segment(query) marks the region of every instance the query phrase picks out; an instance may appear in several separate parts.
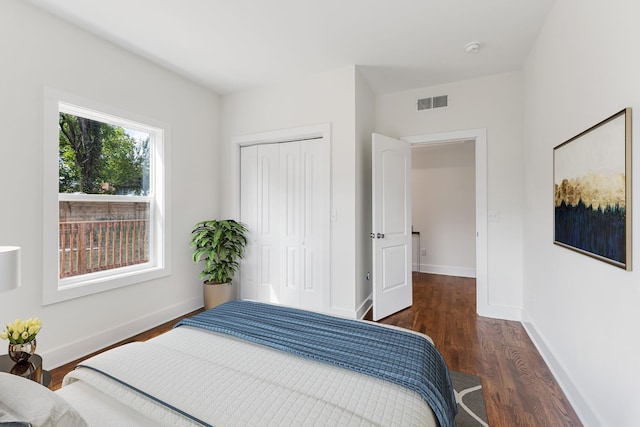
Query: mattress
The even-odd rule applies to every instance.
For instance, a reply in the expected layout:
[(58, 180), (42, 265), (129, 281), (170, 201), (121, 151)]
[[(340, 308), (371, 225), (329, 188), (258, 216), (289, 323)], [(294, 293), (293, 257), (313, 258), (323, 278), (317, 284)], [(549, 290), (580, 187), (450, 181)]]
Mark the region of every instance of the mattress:
[[(65, 377), (60, 394), (86, 418), (89, 425), (107, 425), (103, 414), (112, 410), (132, 417), (126, 425), (201, 425), (234, 426), (258, 425), (265, 426), (287, 425), (402, 426), (438, 426), (435, 416), (426, 402), (415, 392), (393, 383), (336, 366), (286, 353), (222, 334), (183, 326), (145, 342), (128, 344), (93, 357)], [(98, 409), (92, 410), (85, 393), (73, 391), (83, 388), (98, 396), (106, 395), (108, 399), (93, 398)]]

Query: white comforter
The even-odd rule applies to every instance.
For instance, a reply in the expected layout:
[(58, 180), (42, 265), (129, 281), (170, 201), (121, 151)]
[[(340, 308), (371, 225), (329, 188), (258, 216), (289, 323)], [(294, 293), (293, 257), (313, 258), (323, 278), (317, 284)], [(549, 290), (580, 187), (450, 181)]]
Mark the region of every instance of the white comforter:
[[(217, 426), (276, 426), (323, 425), (438, 426), (430, 408), (417, 393), (386, 381), (250, 343), (228, 336), (194, 329), (183, 326), (146, 342), (129, 344), (99, 355), (82, 363), (105, 372), (206, 423)], [(178, 426), (199, 425), (190, 419), (171, 410), (101, 374), (85, 368), (78, 368), (65, 377), (61, 394), (68, 387), (89, 387), (108, 395), (117, 402), (114, 407), (125, 405), (143, 416), (135, 423)], [(78, 408), (90, 425), (115, 425), (104, 419), (104, 402), (96, 402), (98, 409), (92, 410), (85, 400)], [(68, 393), (64, 397), (72, 404), (87, 393)]]

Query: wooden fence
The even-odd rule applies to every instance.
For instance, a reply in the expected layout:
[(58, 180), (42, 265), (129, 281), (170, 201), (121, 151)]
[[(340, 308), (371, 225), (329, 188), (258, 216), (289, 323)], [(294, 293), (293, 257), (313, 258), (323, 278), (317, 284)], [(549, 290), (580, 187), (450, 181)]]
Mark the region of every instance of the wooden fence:
[(68, 277), (147, 262), (149, 254), (149, 219), (129, 219), (127, 220), (103, 220), (63, 222), (59, 222), (60, 264), (60, 278)]

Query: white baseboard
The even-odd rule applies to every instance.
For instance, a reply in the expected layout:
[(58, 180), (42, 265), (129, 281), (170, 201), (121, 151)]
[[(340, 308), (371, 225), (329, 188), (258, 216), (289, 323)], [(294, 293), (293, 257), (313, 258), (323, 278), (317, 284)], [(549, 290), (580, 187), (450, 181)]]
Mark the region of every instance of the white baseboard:
[[(420, 267), (419, 272), (452, 276), (463, 277), (476, 278), (476, 270), (475, 268), (456, 266), (435, 265), (429, 264), (421, 264)], [(414, 272), (415, 270), (415, 263), (414, 265)]]
[(93, 335), (74, 342), (61, 347), (55, 348), (42, 353), (43, 361), (45, 361), (45, 369), (50, 370), (92, 353), (157, 326), (171, 320), (198, 309), (202, 307), (202, 298), (194, 298), (152, 313), (149, 313), (125, 323), (97, 333)]
[(585, 400), (569, 375), (559, 362), (554, 356), (546, 341), (526, 312), (527, 311), (523, 311), (523, 316), (522, 324), (538, 351), (541, 355), (578, 416), (585, 427), (602, 427), (604, 424), (600, 421), (598, 416), (591, 410), (594, 406)]
[(522, 309), (519, 307), (485, 304), (478, 302), (477, 307), (477, 313), (479, 316), (497, 319), (506, 320), (517, 321), (521, 321), (522, 315)]
[(372, 299), (372, 295), (369, 295), (369, 296), (361, 305), (357, 311), (356, 316), (356, 318), (361, 319), (362, 319), (371, 308), (373, 304)]

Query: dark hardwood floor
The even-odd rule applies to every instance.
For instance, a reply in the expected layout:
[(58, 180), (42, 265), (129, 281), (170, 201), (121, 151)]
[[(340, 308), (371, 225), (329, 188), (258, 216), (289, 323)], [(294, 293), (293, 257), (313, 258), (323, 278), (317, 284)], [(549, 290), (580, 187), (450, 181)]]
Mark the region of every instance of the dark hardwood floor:
[(481, 377), (489, 425), (493, 427), (582, 426), (581, 422), (522, 326), (519, 322), (499, 320), (476, 316), (475, 279), (417, 273), (413, 274), (413, 306), (382, 320), (381, 323), (392, 324), (424, 333), (430, 336), (441, 353), (450, 369)]
[[(441, 352), (450, 369), (481, 377), (489, 424), (492, 427), (583, 426), (520, 323), (479, 317), (475, 313), (475, 279), (418, 273), (414, 273), (413, 279), (414, 285), (413, 306), (382, 320), (381, 323), (392, 324), (424, 333), (432, 337), (436, 346)], [(166, 332), (179, 318), (125, 340), (109, 348), (129, 342), (145, 340)], [(52, 370), (52, 389), (59, 389), (63, 377), (83, 358)]]

